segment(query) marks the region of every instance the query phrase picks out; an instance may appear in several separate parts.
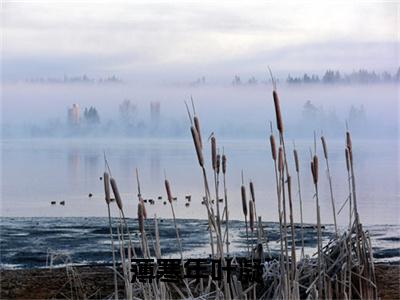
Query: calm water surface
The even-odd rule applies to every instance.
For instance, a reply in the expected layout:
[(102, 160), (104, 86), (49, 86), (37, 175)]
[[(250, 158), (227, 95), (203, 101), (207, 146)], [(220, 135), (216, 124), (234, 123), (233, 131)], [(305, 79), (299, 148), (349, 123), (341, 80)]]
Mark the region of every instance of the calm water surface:
[[(165, 171), (170, 182), (173, 193), (178, 199), (175, 205), (178, 218), (205, 218), (206, 213), (200, 202), (204, 192), (201, 175), (191, 140), (182, 140), (162, 139), (156, 140), (140, 139), (42, 139), (18, 140), (2, 140), (2, 193), (1, 210), (2, 216), (44, 216), (48, 217), (67, 216), (106, 216), (106, 207), (103, 194), (103, 183), (100, 179), (104, 170), (103, 151), (106, 153), (113, 177), (117, 180), (124, 202), (126, 215), (136, 217), (137, 193), (135, 168), (139, 169), (143, 197), (155, 199), (155, 205), (148, 205), (148, 215), (156, 214), (161, 217), (171, 217), (170, 209), (162, 204), (166, 196), (163, 183)], [(355, 164), (358, 204), (362, 222), (369, 224), (400, 224), (398, 153), (397, 141), (388, 141), (354, 140)], [(240, 192), (241, 178), (240, 173), (243, 168), (246, 184), (251, 179), (254, 183), (256, 191), (257, 213), (266, 221), (277, 221), (276, 191), (273, 164), (271, 158), (269, 145), (266, 140), (220, 140), (219, 146), (224, 147), (228, 160), (227, 184), (231, 219), (241, 219), (241, 207)], [(330, 163), (337, 209), (344, 203), (348, 193), (344, 153), (344, 144), (342, 140), (328, 140), (330, 155)], [(305, 222), (315, 223), (315, 205), (313, 189), (309, 170), (310, 148), (314, 145), (311, 140), (296, 141), (301, 161), (301, 179)], [(325, 175), (325, 165), (319, 148), (321, 183), (320, 197), (323, 223), (332, 223), (328, 182)], [(297, 189), (297, 181), (293, 180), (295, 219), (299, 219)], [(345, 224), (349, 214), (346, 205), (338, 218), (339, 223)], [(289, 163), (293, 166), (291, 141), (288, 146)], [(185, 195), (193, 195), (189, 208), (185, 206)], [(209, 147), (207, 147), (205, 155), (209, 169)], [(212, 185), (213, 174), (209, 171), (208, 176)], [(59, 201), (65, 201), (65, 206), (59, 205)], [(56, 201), (57, 205), (50, 205), (50, 201)], [(157, 200), (158, 196), (162, 196), (163, 200)]]

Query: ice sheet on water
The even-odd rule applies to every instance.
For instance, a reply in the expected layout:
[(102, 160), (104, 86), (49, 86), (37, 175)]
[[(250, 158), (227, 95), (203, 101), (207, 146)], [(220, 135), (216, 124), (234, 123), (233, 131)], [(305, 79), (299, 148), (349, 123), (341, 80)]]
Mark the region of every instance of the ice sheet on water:
[[(111, 252), (109, 231), (107, 218), (75, 218), (1, 218), (0, 222), (2, 235), (0, 243), (1, 251), (1, 269), (42, 267), (46, 266), (46, 257), (49, 252), (69, 255), (74, 264), (102, 264), (111, 262)], [(184, 257), (209, 257), (209, 238), (207, 222), (203, 220), (187, 219), (178, 219), (177, 223), (182, 243)], [(365, 227), (370, 233), (374, 250), (374, 256), (377, 261), (382, 262), (400, 263), (400, 242), (398, 238), (400, 230), (400, 225), (375, 225)], [(160, 235), (162, 255), (166, 257), (179, 257), (179, 250), (177, 245), (174, 225), (172, 219), (159, 219), (158, 222)], [(246, 250), (246, 234), (244, 221), (231, 221), (229, 227), (231, 245), (230, 249), (231, 253), (244, 254)], [(269, 247), (273, 255), (277, 254), (280, 248), (279, 243), (279, 226), (272, 222), (264, 222), (263, 224), (269, 243)], [(316, 243), (316, 228), (311, 224), (306, 224), (305, 237), (306, 254), (312, 255), (315, 251)], [(127, 219), (129, 226), (136, 252), (140, 254), (139, 245), (139, 238), (137, 220), (133, 219)], [(154, 220), (148, 219), (146, 223), (146, 229), (150, 245), (154, 239)], [(327, 224), (322, 231), (325, 244), (333, 235), (333, 226)], [(301, 237), (300, 230), (296, 227), (296, 245), (301, 246)], [(113, 218), (113, 224), (117, 226), (118, 220)], [(58, 260), (55, 264), (62, 264), (63, 260)]]

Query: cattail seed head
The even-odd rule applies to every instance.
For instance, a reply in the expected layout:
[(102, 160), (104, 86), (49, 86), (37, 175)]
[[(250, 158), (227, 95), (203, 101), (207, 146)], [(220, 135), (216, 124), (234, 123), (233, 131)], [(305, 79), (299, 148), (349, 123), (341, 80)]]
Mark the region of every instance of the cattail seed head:
[(287, 178), (288, 193), (288, 195), (291, 195), (291, 178), (290, 174)]
[(281, 114), (279, 99), (277, 92), (274, 89), (273, 93), (273, 97), (275, 109), (277, 125), (278, 131), (282, 134), (284, 129), (283, 124), (283, 122)]
[(249, 200), (249, 218), (250, 228), (253, 233), (254, 230), (254, 202), (251, 200)]
[(217, 169), (216, 167), (217, 170), (216, 171), (218, 175), (220, 172), (221, 158), (220, 154), (217, 154), (217, 167), (216, 165)]
[(246, 217), (247, 215), (247, 207), (246, 192), (245, 187), (243, 184), (241, 187), (242, 204), (243, 213)]
[(349, 152), (352, 152), (352, 143), (351, 136), (349, 131), (347, 131), (346, 134), (346, 145), (349, 150)]
[(195, 127), (191, 126), (191, 131), (197, 155), (200, 166), (203, 167), (204, 165), (204, 161), (202, 152), (202, 148), (200, 139), (199, 134)]
[(346, 167), (347, 171), (350, 171), (350, 162), (349, 151), (347, 147), (345, 150), (346, 163)]
[(201, 133), (199, 120), (197, 116), (194, 116), (194, 122), (195, 128), (198, 133), (199, 145), (202, 150), (202, 142)]
[(142, 205), (143, 213), (142, 211), (144, 219), (147, 219), (147, 213), (146, 206), (145, 206), (143, 198), (140, 196), (139, 201)]
[(138, 216), (138, 220), (139, 230), (143, 235), (144, 231), (144, 220), (143, 205), (140, 201), (138, 204), (138, 211), (137, 209)]
[(116, 182), (114, 179), (115, 178), (110, 178), (110, 182), (111, 186), (117, 205), (118, 206), (121, 211), (123, 207), (122, 202), (118, 189)]
[(217, 165), (217, 153), (216, 140), (214, 136), (212, 136), (211, 139), (211, 146), (212, 162), (212, 167), (214, 171), (216, 171)]
[(271, 134), (270, 136), (271, 152), (273, 160), (276, 161), (277, 156), (276, 153), (276, 147), (274, 135)]
[(250, 181), (249, 186), (250, 188), (251, 200), (255, 202), (255, 197), (254, 186), (252, 181)]
[(111, 201), (110, 192), (110, 183), (109, 174), (106, 172), (105, 171), (103, 175), (104, 187), (105, 195), (105, 199), (108, 205)]
[(278, 168), (279, 172), (283, 173), (284, 168), (283, 155), (283, 150), (281, 146), (279, 147), (278, 156)]
[(351, 167), (353, 163), (353, 158), (352, 149), (349, 149), (348, 147), (349, 161)]
[(325, 159), (328, 159), (328, 154), (326, 141), (324, 137), (325, 136), (321, 136), (321, 140), (323, 148), (324, 155)]
[(225, 154), (223, 154), (222, 157), (222, 170), (223, 174), (226, 174), (226, 167), (227, 159)]
[(299, 163), (298, 154), (296, 149), (293, 150), (293, 151), (295, 163), (295, 167), (297, 174), (299, 171)]
[(317, 184), (318, 180), (318, 159), (317, 155), (314, 155), (313, 160), (313, 169), (314, 167), (313, 177), (314, 183)]
[(314, 184), (315, 183), (314, 179), (315, 177), (314, 172), (315, 174), (314, 164), (312, 160), (310, 164), (311, 166), (311, 171)]
[(167, 195), (168, 200), (171, 204), (173, 199), (172, 195), (169, 182), (168, 180), (165, 180), (165, 186), (167, 194)]

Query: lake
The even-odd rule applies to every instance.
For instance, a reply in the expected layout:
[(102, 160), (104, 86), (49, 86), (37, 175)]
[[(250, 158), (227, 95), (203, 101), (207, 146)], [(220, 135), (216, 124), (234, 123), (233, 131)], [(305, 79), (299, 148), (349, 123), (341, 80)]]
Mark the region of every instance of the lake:
[[(206, 217), (206, 210), (201, 204), (204, 187), (193, 144), (190, 139), (131, 139), (127, 138), (49, 139), (2, 139), (2, 193), (1, 210), (2, 216), (15, 217), (68, 217), (107, 216), (104, 198), (102, 176), (105, 168), (103, 152), (107, 156), (112, 175), (117, 181), (124, 203), (126, 214), (131, 217), (136, 217), (137, 201), (137, 190), (135, 168), (139, 170), (142, 194), (145, 199), (155, 199), (155, 205), (147, 205), (148, 214), (167, 218), (171, 217), (170, 209), (162, 203), (167, 198), (164, 186), (164, 170), (170, 182), (173, 195), (177, 197), (175, 205), (177, 218), (201, 219)], [(399, 152), (396, 140), (365, 140), (353, 138), (358, 205), (361, 221), (367, 224), (400, 224), (399, 184), (398, 159)], [(240, 192), (242, 169), (246, 185), (252, 180), (255, 186), (257, 213), (266, 221), (277, 221), (277, 205), (274, 169), (268, 140), (254, 139), (217, 140), (218, 148), (223, 147), (228, 159), (227, 176), (228, 199), (231, 219), (242, 219)], [(338, 211), (346, 199), (348, 194), (347, 176), (344, 153), (344, 140), (327, 138), (336, 206)], [(316, 220), (314, 194), (309, 164), (310, 157), (309, 151), (313, 146), (313, 140), (296, 140), (301, 162), (301, 181), (304, 221), (313, 224)], [(326, 177), (321, 145), (318, 139), (318, 151), (320, 158), (320, 198), (322, 223), (333, 223), (328, 181)], [(214, 191), (213, 175), (210, 169), (210, 148), (207, 144), (205, 151), (206, 164), (211, 191)], [(294, 220), (299, 222), (299, 204), (297, 194), (297, 180), (293, 181)], [(292, 175), (295, 179), (292, 155), (292, 141), (287, 140), (287, 149)], [(347, 224), (348, 210), (346, 205), (338, 217), (339, 225)], [(191, 195), (190, 207), (185, 206), (185, 195)], [(60, 205), (59, 201), (65, 201), (65, 206)], [(51, 205), (50, 201), (56, 201), (56, 205)]]

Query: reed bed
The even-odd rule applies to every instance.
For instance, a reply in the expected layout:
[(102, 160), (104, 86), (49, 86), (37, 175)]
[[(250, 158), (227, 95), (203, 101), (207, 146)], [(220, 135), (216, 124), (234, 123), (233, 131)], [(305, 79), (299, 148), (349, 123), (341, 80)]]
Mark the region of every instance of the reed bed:
[[(252, 261), (259, 261), (261, 268), (261, 281), (241, 280), (235, 274), (229, 281), (225, 269), (227, 262), (222, 259), (222, 280), (217, 280), (211, 276), (197, 280), (182, 279), (178, 282), (166, 282), (159, 280), (144, 282), (134, 280), (131, 261), (137, 258), (162, 258), (158, 219), (155, 215), (153, 230), (148, 230), (146, 205), (142, 198), (138, 169), (136, 173), (138, 194), (137, 217), (139, 239), (133, 239), (124, 212), (123, 200), (119, 192), (116, 180), (112, 177), (109, 165), (105, 157), (104, 189), (109, 221), (115, 292), (108, 298), (121, 299), (304, 299), (377, 299), (377, 293), (371, 243), (368, 232), (364, 230), (358, 213), (354, 161), (351, 134), (347, 131), (345, 137), (346, 144), (345, 150), (348, 196), (341, 208), (336, 212), (334, 195), (329, 163), (327, 141), (323, 135), (321, 140), (328, 178), (335, 231), (334, 237), (324, 244), (321, 237), (322, 223), (320, 212), (320, 181), (325, 179), (319, 177), (320, 170), (319, 161), (314, 141), (314, 153), (311, 153), (310, 170), (314, 191), (317, 250), (314, 256), (307, 256), (304, 252), (304, 243), (303, 208), (300, 180), (300, 159), (297, 149), (293, 146), (294, 165), (297, 181), (297, 198), (292, 195), (293, 186), (285, 141), (284, 121), (281, 112), (280, 101), (275, 81), (272, 76), (273, 87), (272, 96), (276, 119), (276, 133), (271, 122), (269, 139), (274, 169), (270, 171), (275, 175), (276, 200), (268, 199), (268, 201), (278, 201), (279, 238), (276, 242), (280, 244), (278, 257), (272, 257), (269, 252), (267, 234), (257, 213), (255, 190), (253, 181), (249, 180), (249, 190), (246, 190), (243, 170), (240, 191), (229, 192), (241, 196), (244, 225), (243, 231), (246, 235), (246, 256)], [(223, 147), (221, 156), (216, 135), (212, 134), (208, 140), (202, 138), (200, 120), (196, 112), (193, 99), (191, 99), (192, 111), (185, 102), (190, 122), (190, 130), (201, 175), (204, 192), (203, 202), (208, 228), (211, 258), (215, 259), (229, 257), (232, 264), (239, 263), (239, 257), (231, 256), (230, 250), (229, 219), (229, 201), (227, 187), (227, 156)], [(164, 184), (174, 223), (181, 267), (184, 273), (184, 254), (174, 207), (172, 190), (169, 180), (165, 179)], [(336, 223), (336, 217), (344, 208), (348, 209), (349, 220), (347, 229), (340, 232)], [(203, 151), (208, 141), (210, 143), (211, 155), (209, 170)], [(294, 217), (297, 206), (300, 213), (301, 228), (296, 228)], [(110, 206), (116, 205), (118, 222), (112, 222)], [(118, 277), (124, 281), (124, 289), (119, 291), (117, 283)], [(296, 240), (296, 231), (300, 230), (301, 241)], [(301, 256), (296, 258), (296, 251), (301, 248)], [(208, 172), (212, 172), (213, 181), (209, 181)], [(210, 193), (213, 184), (215, 194)], [(220, 192), (224, 196), (220, 200)]]

